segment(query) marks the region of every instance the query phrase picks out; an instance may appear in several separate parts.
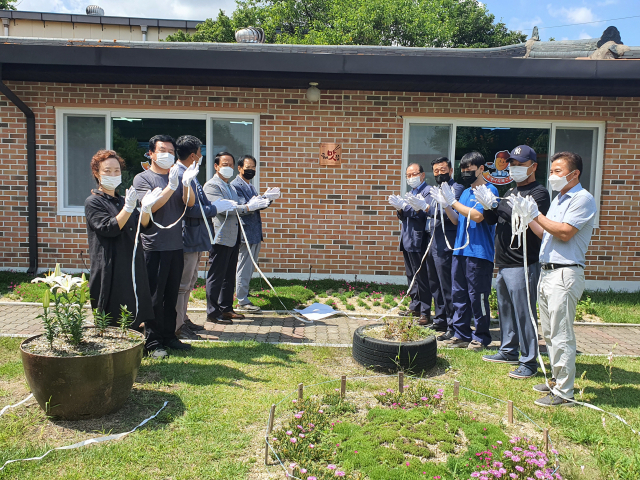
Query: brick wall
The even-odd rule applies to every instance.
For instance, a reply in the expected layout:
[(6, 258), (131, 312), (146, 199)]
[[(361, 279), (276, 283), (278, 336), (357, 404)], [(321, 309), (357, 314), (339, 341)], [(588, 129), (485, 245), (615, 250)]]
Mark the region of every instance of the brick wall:
[[(501, 117), (549, 120), (607, 120), (599, 230), (595, 230), (588, 258), (587, 279), (607, 281), (636, 281), (640, 279), (640, 222), (636, 213), (640, 210), (640, 98), (581, 97), (559, 96), (342, 91), (323, 91), (320, 105), (307, 103), (304, 90), (252, 89), (221, 87), (58, 84), (6, 82), (33, 110), (36, 116), (40, 267), (51, 267), (57, 258), (67, 268), (84, 268), (88, 264), (84, 217), (56, 216), (55, 107), (150, 108), (165, 110), (260, 112), (261, 187), (281, 185), (285, 196), (264, 214), (265, 242), (260, 259), (266, 273), (307, 274), (311, 265), (314, 274), (404, 275), (402, 258), (398, 248), (398, 222), (386, 199), (390, 193), (398, 193), (401, 177), (403, 116), (445, 116), (489, 118)], [(0, 177), (0, 264), (5, 268), (27, 268), (26, 128), (23, 114), (2, 97), (0, 101), (0, 152), (3, 168)], [(339, 168), (320, 167), (317, 159), (319, 142), (342, 143), (345, 163)]]

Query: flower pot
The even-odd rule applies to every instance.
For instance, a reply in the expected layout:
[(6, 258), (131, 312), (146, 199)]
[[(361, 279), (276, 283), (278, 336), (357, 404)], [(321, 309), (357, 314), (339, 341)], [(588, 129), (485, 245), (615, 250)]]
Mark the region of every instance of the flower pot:
[(367, 328), (379, 326), (379, 325), (360, 326), (354, 333), (353, 340), (352, 355), (356, 361), (364, 366), (387, 370), (399, 370), (415, 372), (427, 371), (435, 366), (437, 359), (437, 343), (434, 335), (417, 341), (405, 342), (399, 342), (379, 339), (363, 335), (363, 331)]
[(144, 337), (141, 333), (130, 330), (130, 334), (139, 336), (140, 342), (129, 348), (112, 353), (89, 356), (59, 357), (34, 354), (24, 351), (24, 346), (41, 335), (31, 337), (22, 342), (20, 349), (26, 379), (31, 391), (43, 410), (50, 416), (66, 420), (75, 420), (97, 418), (116, 411), (121, 408), (128, 398), (142, 360)]

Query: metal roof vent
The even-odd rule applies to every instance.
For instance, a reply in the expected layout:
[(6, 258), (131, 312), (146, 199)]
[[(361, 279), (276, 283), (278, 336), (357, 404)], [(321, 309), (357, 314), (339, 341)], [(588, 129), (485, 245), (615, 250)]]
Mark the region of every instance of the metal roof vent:
[(264, 43), (265, 39), (265, 35), (262, 28), (250, 27), (239, 29), (235, 32), (235, 38), (238, 43)]
[(86, 7), (86, 13), (87, 15), (98, 16), (104, 16), (104, 9), (96, 5), (90, 5)]

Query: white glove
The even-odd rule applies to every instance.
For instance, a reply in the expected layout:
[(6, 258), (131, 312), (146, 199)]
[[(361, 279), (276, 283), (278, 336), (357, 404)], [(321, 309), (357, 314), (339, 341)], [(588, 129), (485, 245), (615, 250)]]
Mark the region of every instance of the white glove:
[(147, 191), (141, 201), (142, 211), (144, 213), (151, 213), (152, 207), (158, 200), (162, 195), (163, 190), (157, 187), (152, 191)]
[(275, 187), (271, 188), (268, 188), (264, 194), (263, 196), (272, 201), (278, 198), (280, 198), (281, 194), (280, 189), (279, 187)]
[(178, 188), (179, 184), (179, 168), (178, 164), (174, 164), (170, 169), (169, 171), (168, 180), (168, 185), (170, 189), (175, 191)]
[(246, 205), (249, 211), (254, 211), (260, 209), (266, 208), (269, 204), (269, 199), (256, 196), (254, 197), (253, 197), (248, 201)]
[(519, 193), (516, 195), (512, 195), (507, 198), (507, 202), (512, 209), (512, 216), (517, 215), (523, 218), (523, 224), (527, 225), (539, 215), (539, 211), (536, 203), (531, 196), (523, 197)]
[(398, 210), (403, 210), (406, 206), (407, 204), (405, 200), (401, 197), (397, 195), (390, 195), (388, 200), (390, 201), (388, 202)]
[(456, 203), (455, 193), (449, 184), (445, 182), (444, 181), (441, 185), (441, 191), (443, 196), (447, 203), (447, 206), (450, 206)]
[(527, 198), (528, 206), (527, 204), (528, 210), (528, 215), (531, 220), (531, 221), (536, 219), (540, 214), (536, 201), (530, 196), (525, 197)]
[(125, 203), (123, 208), (127, 213), (132, 213), (135, 208), (137, 204), (138, 196), (137, 198), (137, 193), (134, 187), (130, 187), (130, 188), (126, 190), (125, 199)]
[(199, 167), (197, 162), (193, 162), (186, 170), (183, 175), (182, 179), (182, 183), (184, 187), (189, 187), (194, 178), (196, 178), (199, 172)]
[(232, 200), (223, 199), (219, 199), (212, 203), (212, 204), (216, 209), (218, 214), (223, 213), (227, 211), (234, 210), (238, 203)]
[(416, 195), (406, 195), (406, 200), (413, 209), (417, 211), (427, 211), (430, 206), (422, 195), (421, 193)]
[(432, 187), (430, 190), (430, 195), (433, 200), (444, 208), (446, 208), (450, 205), (447, 202), (447, 201), (442, 193), (442, 191), (440, 188)]
[(497, 205), (497, 198), (485, 184), (483, 184), (473, 189), (474, 194), (477, 201), (482, 205), (484, 209), (489, 210), (495, 208)]

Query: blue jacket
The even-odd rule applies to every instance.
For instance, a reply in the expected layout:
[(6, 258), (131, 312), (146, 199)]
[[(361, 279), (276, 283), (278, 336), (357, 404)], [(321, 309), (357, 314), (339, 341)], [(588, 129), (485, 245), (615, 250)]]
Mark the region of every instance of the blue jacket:
[[(183, 239), (183, 248), (184, 252), (202, 252), (211, 250), (211, 241), (200, 208), (200, 203), (208, 222), (213, 237), (215, 234), (211, 219), (217, 215), (217, 210), (206, 197), (202, 188), (197, 179), (194, 179), (191, 186), (196, 194), (196, 201), (194, 206), (188, 207), (183, 220), (183, 227), (182, 231)], [(179, 162), (180, 178), (187, 168)]]
[[(440, 252), (451, 252), (447, 246), (442, 229), (440, 217), (439, 213), (437, 214), (435, 224), (432, 220), (430, 223), (431, 233), (434, 236), (433, 247)], [(457, 225), (453, 224), (445, 212), (443, 212), (445, 230), (449, 243), (452, 247), (454, 246), (457, 229)], [(460, 184), (456, 183), (452, 177), (447, 183), (453, 188), (456, 200), (459, 200), (465, 188)], [(433, 211), (430, 209), (429, 215), (433, 216)]]
[[(262, 224), (260, 213), (260, 211), (254, 211), (242, 217), (243, 226), (248, 240), (251, 245), (260, 243), (263, 239)], [(246, 204), (253, 196), (260, 196), (254, 187), (246, 182), (238, 175), (229, 183), (235, 188), (241, 203)], [(244, 238), (241, 239), (244, 243)]]
[[(429, 240), (429, 233), (426, 229), (428, 214), (423, 211), (417, 211), (408, 205), (402, 210), (397, 212), (397, 217), (401, 220), (402, 224), (400, 244), (400, 250), (410, 252), (424, 252)], [(415, 195), (420, 193), (426, 198), (430, 191), (430, 187), (424, 182), (410, 192)]]

